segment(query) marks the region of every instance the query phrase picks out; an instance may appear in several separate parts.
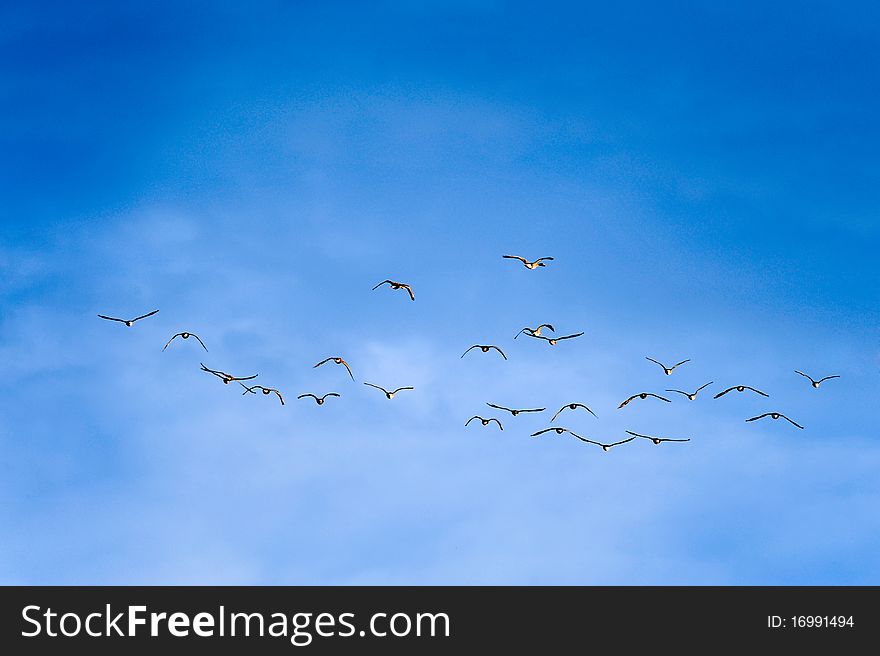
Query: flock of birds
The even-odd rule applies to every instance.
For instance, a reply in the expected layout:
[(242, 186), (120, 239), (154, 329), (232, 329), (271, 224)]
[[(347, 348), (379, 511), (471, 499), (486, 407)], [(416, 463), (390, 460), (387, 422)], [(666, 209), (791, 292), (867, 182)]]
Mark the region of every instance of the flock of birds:
[[(650, 440), (653, 444), (690, 442), (690, 438), (659, 437), (625, 430), (629, 437), (610, 442), (597, 441), (580, 435), (564, 427), (553, 425), (530, 434), (533, 438), (547, 434), (567, 434), (584, 443), (597, 446), (606, 452), (613, 448), (639, 439)], [(237, 376), (207, 367), (201, 362), (201, 370), (221, 380), (225, 384), (238, 383), (243, 389), (242, 395), (261, 393), (266, 396), (274, 394), (282, 406), (286, 404), (280, 389), (249, 383), (259, 375)], [(552, 324), (544, 323), (533, 328), (524, 326), (514, 337), (524, 336), (545, 341), (551, 346), (555, 346), (561, 341), (582, 337), (582, 332), (557, 337)], [(656, 393), (643, 391), (628, 397), (619, 404), (618, 411), (638, 400), (654, 399), (671, 404), (672, 400)], [(563, 404), (548, 421), (552, 425), (563, 412), (582, 410), (598, 418), (593, 410), (580, 401)], [(742, 393), (747, 392), (769, 399), (769, 394), (749, 385), (736, 385), (714, 394), (714, 400), (733, 392)], [(520, 256), (504, 255), (503, 258), (520, 261), (526, 269), (533, 270), (547, 266), (546, 262), (553, 261), (554, 257), (543, 257), (532, 261)], [(523, 413), (544, 413), (548, 408), (513, 408), (486, 402), (487, 407), (509, 413), (513, 418)], [(771, 411), (745, 419), (746, 423), (768, 418), (775, 420), (783, 419), (800, 430), (803, 426), (781, 412)], [(416, 296), (409, 284), (387, 279), (374, 286), (373, 291), (387, 284), (391, 290), (405, 290), (412, 302)], [(474, 344), (465, 350), (461, 358), (476, 349), (482, 353), (497, 352), (505, 361), (508, 357), (499, 346), (492, 344)], [(313, 369), (329, 363), (344, 367), (353, 382), (355, 378), (349, 363), (340, 356), (330, 356), (315, 364)], [(313, 393), (304, 393), (297, 396), (298, 400), (311, 399), (320, 407), (330, 398), (340, 398), (340, 393), (329, 392), (319, 396)], [(159, 312), (158, 309), (131, 319), (124, 319), (98, 314), (101, 319), (121, 323), (128, 327)], [(166, 350), (178, 337), (185, 341), (192, 336), (207, 353), (208, 348), (199, 336), (188, 331), (174, 333), (161, 350)], [(487, 427), (494, 423), (500, 431), (504, 430), (501, 419), (474, 415), (465, 422), (466, 427), (476, 420), (480, 426)], [(700, 392), (715, 382), (710, 380), (692, 392), (678, 389), (665, 389), (666, 393), (680, 394), (690, 401), (695, 401)], [(413, 386), (404, 386), (391, 390), (370, 382), (362, 384), (381, 391), (389, 401), (402, 391), (414, 390)], [(686, 359), (669, 366), (651, 357), (645, 359), (659, 366), (666, 376), (671, 376), (675, 370), (692, 360)], [(808, 379), (812, 387), (818, 390), (823, 382), (841, 377), (837, 374), (815, 379), (803, 372), (795, 370), (796, 374)], [(545, 330), (553, 334), (553, 338), (541, 333)]]

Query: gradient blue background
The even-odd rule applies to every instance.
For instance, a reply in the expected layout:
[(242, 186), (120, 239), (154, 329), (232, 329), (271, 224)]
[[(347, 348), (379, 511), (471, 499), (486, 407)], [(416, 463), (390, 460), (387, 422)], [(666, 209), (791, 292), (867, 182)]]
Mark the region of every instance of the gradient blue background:
[[(878, 181), (878, 10), (874, 3), (742, 3), (722, 9), (715, 3), (542, 3), (484, 2), (378, 3), (51, 3), (7, 5), (0, 11), (0, 454), (0, 580), (4, 583), (317, 583), (880, 584), (880, 519)], [(566, 437), (529, 438), (549, 417), (500, 415), (505, 432), (462, 424), (488, 401), (519, 407), (585, 401), (600, 415), (564, 414), (561, 423), (597, 440), (618, 440), (626, 429), (693, 438), (686, 446), (635, 442), (608, 453)], [(289, 400), (246, 396), (199, 371), (198, 361), (279, 387)], [(716, 381), (697, 402), (617, 404), (635, 391), (695, 386)], [(512, 336), (523, 326), (544, 322), (585, 337), (556, 346)], [(130, 317), (156, 308), (162, 312), (130, 329), (95, 318), (98, 312)], [(511, 359), (458, 355), (473, 342), (501, 344)], [(557, 260), (534, 273), (499, 257), (508, 252)], [(418, 300), (370, 287), (387, 276), (412, 283)], [(772, 398), (707, 393), (741, 382), (767, 390)], [(417, 387), (389, 402), (361, 381)], [(781, 410), (807, 427), (743, 419), (767, 410)], [(693, 360), (668, 378), (644, 356)], [(163, 354), (165, 340), (180, 329), (199, 333), (211, 352), (179, 339)], [(843, 376), (814, 391), (793, 369)], [(310, 365), (337, 353), (352, 363), (357, 385), (339, 367)], [(299, 392), (341, 392), (322, 407), (294, 400)]]

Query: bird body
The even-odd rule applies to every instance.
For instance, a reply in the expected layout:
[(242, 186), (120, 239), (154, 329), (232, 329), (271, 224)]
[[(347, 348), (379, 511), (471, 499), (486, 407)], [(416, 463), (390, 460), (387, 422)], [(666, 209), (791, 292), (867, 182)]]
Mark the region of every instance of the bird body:
[(539, 267), (545, 267), (544, 261), (552, 261), (554, 257), (543, 257), (533, 261), (529, 261), (525, 258), (520, 256), (504, 255), (503, 258), (508, 259), (514, 259), (520, 261), (528, 269), (533, 270)]
[(480, 416), (476, 415), (468, 420), (465, 425), (466, 426), (468, 425), (475, 419), (479, 420), (483, 426), (487, 426), (493, 421), (498, 424), (499, 429), (503, 431), (503, 427), (500, 421), (496, 418), (484, 418)]
[(748, 386), (742, 385), (731, 387), (715, 395), (713, 398), (717, 399), (723, 396), (732, 391), (743, 392), (747, 389), (765, 397), (769, 397), (769, 395), (755, 388)]
[(821, 383), (830, 379), (841, 378), (837, 375), (826, 376), (818, 380), (816, 380), (801, 371), (795, 370), (795, 374), (796, 373), (810, 380), (812, 387), (819, 390)]
[(620, 409), (629, 404), (629, 403), (637, 398), (641, 399), (645, 399), (649, 397), (653, 397), (666, 402), (671, 402), (670, 400), (656, 394), (644, 392), (633, 395), (622, 402), (617, 408)]
[(541, 336), (542, 329), (546, 328), (552, 332), (556, 332), (553, 326), (549, 324), (541, 324), (534, 329), (529, 327), (525, 327), (513, 338), (516, 339), (519, 335), (524, 333), (530, 336), (537, 337)]
[(665, 442), (686, 442), (690, 441), (690, 438), (663, 438), (651, 436), (640, 434), (627, 430), (626, 432), (634, 437), (636, 437), (650, 440), (656, 445)]
[(646, 359), (654, 363), (659, 365), (664, 371), (667, 376), (671, 375), (674, 369), (675, 369), (681, 365), (690, 361), (690, 358), (677, 363), (670, 367), (668, 367), (662, 363), (652, 358), (646, 356)]
[(128, 327), (131, 327), (136, 322), (142, 319), (155, 315), (159, 310), (158, 309), (143, 315), (137, 317), (132, 319), (122, 319), (99, 314), (97, 316), (103, 319), (122, 323)]
[(552, 423), (558, 417), (560, 413), (567, 409), (574, 410), (579, 407), (584, 409), (598, 419), (597, 415), (588, 407), (581, 403), (568, 403), (570, 404), (563, 405), (553, 416), (550, 421)]
[(380, 386), (366, 382), (364, 384), (371, 387), (381, 390), (386, 396), (389, 400), (393, 399), (396, 394), (400, 391), (407, 390), (412, 390), (415, 388), (410, 386), (400, 387), (392, 391), (389, 391)]
[(257, 374), (245, 377), (237, 377), (221, 371), (209, 369), (202, 363), (200, 363), (202, 370), (212, 374), (218, 377), (226, 384), (235, 381), (241, 381), (250, 380), (255, 378), (259, 375)]
[(685, 396), (692, 401), (696, 400), (698, 394), (702, 389), (714, 383), (711, 381), (696, 389), (694, 392), (690, 393), (685, 391), (674, 389), (668, 389), (664, 391), (671, 392), (675, 392), (681, 394)]
[(249, 393), (255, 394), (257, 393), (253, 391), (258, 389), (258, 390), (262, 391), (263, 395), (268, 395), (272, 393), (276, 394), (282, 406), (285, 405), (284, 400), (280, 391), (274, 388), (270, 388), (260, 385), (256, 385), (249, 387), (240, 382), (238, 383), (246, 390), (243, 392), (243, 396)]
[(316, 368), (328, 362), (333, 361), (335, 364), (344, 366), (348, 372), (352, 380), (354, 381), (353, 374), (347, 362), (343, 358), (336, 356), (338, 357), (329, 357), (314, 365), (313, 364), (313, 368)]
[(781, 413), (775, 412), (769, 412), (761, 415), (750, 418), (745, 420), (748, 422), (756, 421), (768, 416), (775, 420), (782, 418), (786, 420), (798, 428), (803, 429), (804, 427)]
[(543, 412), (547, 408), (523, 409), (513, 409), (486, 402), (486, 405), (493, 408), (509, 412), (515, 417), (521, 413)]
[(323, 405), (327, 397), (340, 397), (339, 393), (331, 392), (332, 393), (327, 393), (320, 397), (316, 395), (311, 393), (307, 393), (297, 396), (297, 399), (301, 399), (309, 397), (313, 398), (316, 401), (317, 405)]
[(583, 442), (596, 445), (602, 448), (603, 452), (607, 452), (613, 447), (633, 441), (636, 437), (635, 436), (619, 441), (611, 443), (603, 443), (583, 437), (574, 433), (571, 433), (573, 437)]
[(408, 293), (412, 301), (415, 300), (413, 291), (410, 285), (408, 284), (390, 280), (391, 279), (386, 279), (378, 284), (371, 289), (376, 290), (382, 285), (387, 284), (394, 290), (405, 289)]
[(507, 357), (504, 353), (498, 346), (492, 345), (483, 345), (475, 344), (470, 347), (462, 354), (461, 358), (463, 358), (467, 353), (476, 348), (480, 349), (484, 353), (488, 353), (492, 349), (496, 350), (502, 356), (504, 360), (507, 360)]
[(550, 346), (554, 346), (560, 341), (579, 337), (585, 334), (583, 331), (578, 333), (564, 336), (554, 337), (549, 337), (541, 335), (536, 334), (532, 334), (526, 333), (528, 336), (547, 341)]
[(562, 427), (548, 427), (550, 428), (543, 429), (531, 434), (532, 438), (548, 432), (554, 431), (558, 434), (562, 434), (566, 432), (570, 432), (569, 429)]
[(206, 352), (209, 351), (205, 345), (198, 335), (188, 332), (184, 331), (176, 334), (172, 336), (165, 345), (162, 350), (165, 351), (172, 341), (178, 337), (180, 337), (186, 341), (189, 337), (194, 337), (201, 345)]

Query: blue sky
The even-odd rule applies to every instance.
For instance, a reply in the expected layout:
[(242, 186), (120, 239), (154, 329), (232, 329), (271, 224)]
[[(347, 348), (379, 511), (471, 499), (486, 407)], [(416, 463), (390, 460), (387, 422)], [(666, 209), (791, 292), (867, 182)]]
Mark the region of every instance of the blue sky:
[[(864, 3), (747, 3), (727, 8), (701, 3), (544, 4), (488, 2), (107, 4), (4, 7), (0, 24), (0, 272), (0, 524), (0, 581), (5, 583), (464, 584), (877, 584), (880, 580), (880, 434), (874, 405), (880, 391), (878, 172), (877, 7)], [(630, 443), (608, 453), (566, 437), (529, 438), (569, 401), (585, 402), (599, 415), (563, 414), (564, 424), (584, 436), (613, 442), (627, 430), (693, 438), (685, 445)], [(697, 386), (712, 379), (711, 393), (742, 382), (768, 391), (770, 399), (736, 395), (616, 406), (631, 393)], [(282, 389), (289, 404), (240, 394), (199, 370), (199, 361)], [(505, 431), (462, 424), (489, 403), (550, 409), (543, 417), (500, 415)], [(521, 327), (544, 322), (585, 336), (556, 346), (513, 336)], [(531, 273), (500, 255), (555, 256), (549, 267)], [(418, 300), (371, 286), (387, 277), (412, 283)], [(783, 411), (807, 428), (743, 419), (769, 410)], [(417, 387), (389, 402), (361, 381)], [(510, 360), (474, 353), (458, 358), (471, 343), (499, 343)], [(129, 329), (94, 315), (133, 316), (157, 308), (161, 312)], [(163, 343), (181, 329), (198, 333), (211, 351), (180, 340), (161, 353)], [(643, 358), (692, 359), (669, 378)], [(792, 370), (843, 376), (815, 390)], [(336, 366), (310, 367), (331, 354), (348, 359), (358, 383)], [(321, 407), (294, 399), (299, 392), (342, 393)]]

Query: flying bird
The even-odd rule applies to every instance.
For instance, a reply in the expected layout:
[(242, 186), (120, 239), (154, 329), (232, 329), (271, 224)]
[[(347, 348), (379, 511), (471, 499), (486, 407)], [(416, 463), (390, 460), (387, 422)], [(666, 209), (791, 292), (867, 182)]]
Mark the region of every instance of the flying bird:
[(549, 427), (551, 428), (544, 429), (531, 434), (532, 437), (538, 436), (547, 432), (554, 431), (558, 434), (562, 434), (566, 432), (572, 432), (569, 429), (561, 427)]
[(466, 422), (465, 426), (469, 425), (469, 423), (475, 419), (477, 419), (481, 422), (483, 426), (487, 426), (490, 422), (495, 421), (498, 425), (499, 429), (503, 431), (503, 427), (500, 421), (496, 418), (484, 418), (480, 416), (475, 415)]
[(529, 261), (525, 258), (520, 256), (504, 255), (502, 258), (519, 260), (527, 269), (533, 270), (539, 267), (545, 267), (545, 261), (551, 261), (555, 258), (551, 257), (544, 257), (537, 259), (534, 261)]
[(190, 337), (194, 337), (201, 345), (207, 353), (208, 350), (203, 342), (196, 334), (184, 331), (176, 334), (166, 343), (162, 350), (164, 351), (171, 343), (175, 338), (180, 337), (185, 340)]
[(690, 438), (686, 438), (682, 439), (678, 438), (663, 438), (651, 436), (640, 434), (630, 431), (625, 431), (632, 436), (651, 440), (656, 446), (663, 442), (686, 442), (690, 441)]
[(588, 407), (581, 403), (570, 403), (561, 407), (554, 415), (551, 419), (551, 424), (558, 417), (560, 413), (566, 409), (574, 410), (579, 407), (584, 409), (598, 419), (597, 415)]
[(153, 311), (135, 318), (127, 320), (98, 314), (99, 317), (106, 320), (114, 321), (122, 323), (129, 327), (131, 327), (135, 322), (140, 320), (151, 316), (157, 313), (159, 311), (158, 309)]
[(301, 399), (311, 397), (316, 401), (317, 405), (323, 405), (327, 397), (341, 397), (338, 393), (331, 392), (319, 397), (314, 394), (310, 393), (302, 394), (297, 397), (297, 399)]
[(690, 361), (690, 359), (682, 360), (684, 361), (679, 362), (671, 367), (668, 367), (662, 363), (652, 358), (646, 356), (646, 359), (660, 366), (664, 371), (667, 376), (672, 374), (673, 370), (681, 365)]
[(386, 279), (378, 284), (372, 289), (374, 290), (378, 289), (381, 285), (388, 284), (394, 290), (405, 289), (408, 293), (412, 301), (415, 300), (413, 292), (411, 286), (407, 284)]
[(769, 395), (755, 388), (749, 386), (739, 385), (727, 389), (715, 395), (714, 398), (717, 399), (732, 391), (742, 392), (747, 389), (765, 397), (769, 397)]
[(697, 394), (703, 389), (709, 385), (713, 384), (713, 380), (696, 389), (693, 393), (689, 393), (681, 390), (673, 389), (668, 389), (664, 391), (671, 392), (675, 392), (681, 394), (685, 396), (692, 401), (696, 400)]
[(552, 332), (556, 332), (553, 326), (549, 324), (542, 324), (533, 329), (529, 327), (525, 327), (513, 338), (516, 339), (519, 335), (524, 333), (530, 336), (541, 336), (541, 332), (543, 328), (546, 328)]
[(801, 430), (805, 427), (795, 422), (783, 414), (776, 412), (769, 412), (758, 416), (747, 419), (746, 421), (750, 422), (758, 420), (768, 416), (775, 420), (782, 418), (786, 420)]
[(642, 393), (636, 394), (628, 398), (619, 405), (617, 409), (621, 409), (632, 401), (637, 398), (641, 399), (645, 399), (648, 397), (653, 397), (666, 402), (671, 402), (670, 400), (656, 394), (643, 392)]
[(608, 444), (588, 439), (574, 433), (571, 433), (573, 437), (574, 437), (583, 442), (596, 445), (602, 448), (604, 452), (608, 452), (612, 447), (627, 443), (635, 439), (635, 436), (616, 442)]
[(272, 393), (275, 393), (279, 400), (282, 406), (286, 404), (279, 390), (272, 388), (265, 387), (260, 385), (249, 387), (240, 382), (239, 384), (245, 389), (243, 396), (249, 393), (256, 394), (255, 390), (261, 390), (264, 395), (268, 395)]
[(494, 349), (498, 351), (505, 360), (507, 360), (507, 357), (504, 353), (498, 346), (490, 345), (481, 345), (475, 344), (467, 349), (462, 355), (461, 358), (462, 358), (470, 351), (475, 348), (479, 348), (483, 353), (487, 353), (490, 349)]
[(502, 406), (497, 405), (487, 402), (486, 405), (493, 408), (509, 412), (515, 417), (521, 413), (542, 412), (547, 408), (525, 409), (513, 409)]
[(259, 375), (257, 374), (245, 377), (237, 377), (227, 373), (207, 368), (203, 363), (200, 363), (202, 370), (212, 374), (218, 377), (226, 384), (235, 381), (241, 381), (250, 380), (255, 378)]
[(352, 372), (348, 364), (343, 358), (339, 357), (329, 357), (313, 366), (314, 369), (328, 362), (332, 361), (338, 365), (343, 365), (348, 372), (352, 380), (354, 379)]
[(808, 375), (800, 371), (795, 370), (795, 374), (796, 373), (807, 378), (811, 381), (812, 387), (816, 389), (819, 389), (821, 383), (827, 380), (841, 377), (839, 375), (835, 375), (827, 376), (818, 380), (814, 380)]
[(527, 333), (528, 336), (533, 337), (537, 339), (542, 339), (547, 341), (550, 346), (555, 346), (559, 341), (569, 339), (576, 338), (584, 335), (584, 332), (579, 332), (579, 333), (563, 336), (550, 338), (542, 335), (530, 334)]
[(389, 392), (389, 391), (380, 386), (365, 382), (365, 385), (381, 390), (386, 396), (388, 400), (393, 399), (394, 395), (403, 390), (413, 390), (415, 387), (408, 386), (404, 387), (400, 387), (394, 390)]

